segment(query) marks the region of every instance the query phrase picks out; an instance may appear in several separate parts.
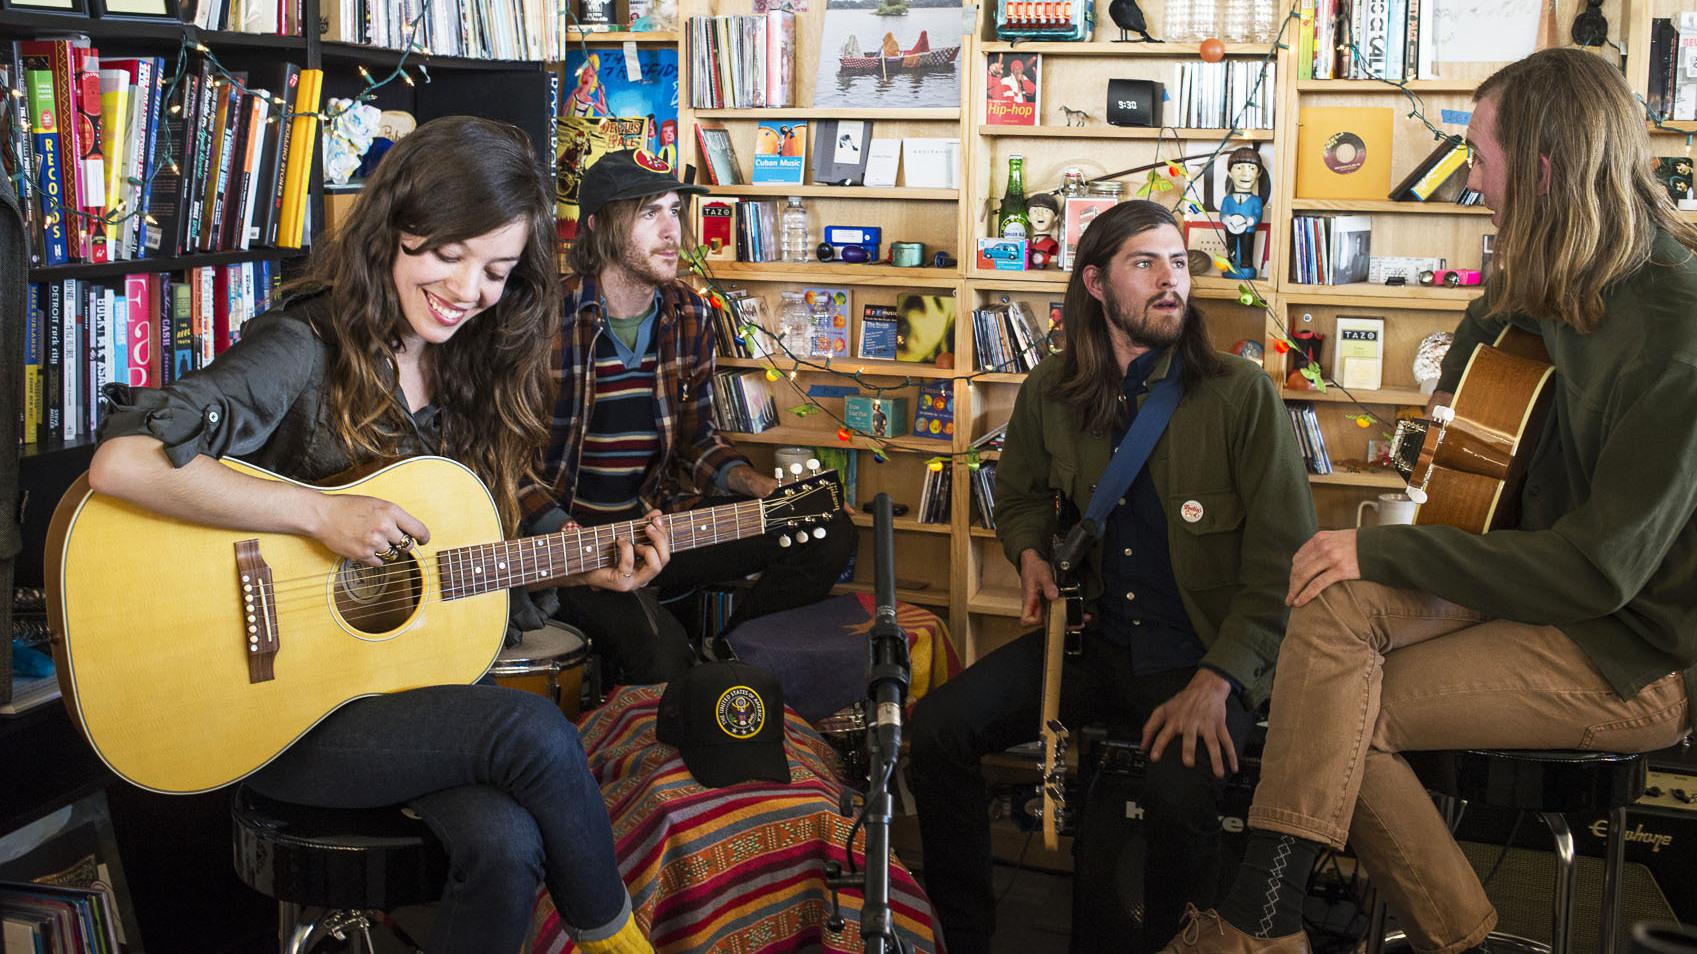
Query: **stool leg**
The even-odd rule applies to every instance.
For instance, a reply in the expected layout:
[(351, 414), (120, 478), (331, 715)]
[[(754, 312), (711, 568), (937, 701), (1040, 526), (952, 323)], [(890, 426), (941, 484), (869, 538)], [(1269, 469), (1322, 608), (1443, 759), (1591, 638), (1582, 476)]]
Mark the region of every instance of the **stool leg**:
[(1600, 927), (1601, 931), (1600, 954), (1615, 954), (1620, 921), (1621, 891), (1624, 867), (1625, 830), (1627, 823), (1627, 810), (1624, 805), (1611, 810), (1608, 829), (1603, 889), (1603, 904)]
[(1569, 954), (1574, 914), (1575, 847), (1571, 831), (1564, 816), (1558, 813), (1541, 813), (1543, 819), (1550, 830), (1555, 843), (1557, 859), (1554, 905), (1552, 920), (1551, 954)]
[(1375, 887), (1370, 887), (1366, 901), (1370, 912), (1364, 944), (1364, 954), (1382, 954), (1384, 948), (1388, 907), (1380, 891)]
[(308, 917), (306, 909), (299, 905), (280, 901), (278, 905), (279, 911), (279, 950), (284, 954), (302, 954), (307, 950), (306, 946), (316, 925), (316, 918)]

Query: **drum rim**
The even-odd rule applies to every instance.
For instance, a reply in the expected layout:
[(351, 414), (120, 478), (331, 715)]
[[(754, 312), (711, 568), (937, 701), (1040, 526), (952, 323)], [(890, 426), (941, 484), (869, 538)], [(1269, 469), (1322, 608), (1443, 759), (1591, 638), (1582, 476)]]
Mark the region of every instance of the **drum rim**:
[(588, 655), (587, 637), (580, 628), (551, 619), (541, 629), (525, 631), (525, 635), (552, 630), (562, 631), (565, 636), (575, 639), (575, 644), (569, 643), (563, 651), (547, 653), (538, 652), (542, 647), (513, 646), (503, 648), (502, 654), (515, 650), (530, 650), (530, 655), (498, 655), (488, 672), (492, 675), (520, 675), (572, 668), (584, 662)]

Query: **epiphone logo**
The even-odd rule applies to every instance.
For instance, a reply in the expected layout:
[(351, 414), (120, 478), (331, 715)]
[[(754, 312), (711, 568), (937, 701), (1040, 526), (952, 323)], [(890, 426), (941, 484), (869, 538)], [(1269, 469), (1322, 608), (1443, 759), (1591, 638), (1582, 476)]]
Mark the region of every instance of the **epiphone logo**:
[[(1624, 842), (1650, 845), (1652, 853), (1659, 853), (1663, 847), (1671, 846), (1674, 840), (1674, 835), (1662, 832), (1646, 831), (1643, 825), (1640, 821), (1634, 827), (1623, 832)], [(1592, 835), (1599, 838), (1606, 838), (1608, 830), (1608, 819), (1600, 819), (1589, 825), (1589, 830)]]

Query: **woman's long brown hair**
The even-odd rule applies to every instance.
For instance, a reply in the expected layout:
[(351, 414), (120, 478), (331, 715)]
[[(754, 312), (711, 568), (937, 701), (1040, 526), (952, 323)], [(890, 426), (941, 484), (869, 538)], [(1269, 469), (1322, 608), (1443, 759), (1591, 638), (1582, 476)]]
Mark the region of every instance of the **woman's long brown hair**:
[[(1562, 321), (1586, 334), (1603, 320), (1606, 289), (1648, 263), (1657, 230), (1665, 230), (1689, 250), (1697, 250), (1697, 227), (1685, 222), (1655, 174), (1644, 112), (1618, 69), (1593, 53), (1560, 47), (1535, 53), (1496, 72), (1476, 88), (1475, 101), (1491, 100), (1495, 106), (1495, 131), (1508, 172), (1494, 259), (1498, 266), (1486, 291), (1489, 315), (1519, 314)], [(1540, 156), (1549, 158), (1549, 190), (1540, 195)]]
[[(526, 134), (512, 126), (480, 118), (453, 115), (421, 125), (386, 153), (345, 222), (315, 250), (301, 286), (327, 288), (330, 306), (320, 312), (318, 332), (333, 353), (326, 394), (338, 436), (355, 458), (395, 457), (410, 414), (395, 398), (395, 354), (408, 327), (392, 277), (397, 254), (422, 255), (442, 246), (478, 237), (521, 220), (528, 228), (528, 240), (498, 303), (464, 325), (445, 344), (433, 345), (422, 367), (441, 421), (444, 453), (470, 467), (490, 488), (509, 534), (518, 528), (518, 485), (532, 473), (548, 435), (556, 387), (549, 369), (550, 337), (557, 328), (560, 305), (552, 192)], [(418, 246), (402, 248), (402, 233), (425, 239)]]
[[(1066, 342), (1060, 377), (1049, 386), (1048, 395), (1071, 406), (1091, 433), (1108, 433), (1121, 419), (1124, 412), (1120, 401), (1124, 379), (1115, 357), (1103, 303), (1091, 295), (1084, 283), (1084, 270), (1093, 265), (1105, 272), (1127, 238), (1162, 225), (1178, 228), (1170, 209), (1148, 200), (1131, 200), (1116, 205), (1094, 218), (1080, 239), (1077, 256), (1061, 313)], [(1180, 336), (1173, 347), (1182, 360), (1182, 383), (1187, 390), (1203, 378), (1220, 373), (1225, 366), (1209, 340), (1202, 313), (1188, 303)]]

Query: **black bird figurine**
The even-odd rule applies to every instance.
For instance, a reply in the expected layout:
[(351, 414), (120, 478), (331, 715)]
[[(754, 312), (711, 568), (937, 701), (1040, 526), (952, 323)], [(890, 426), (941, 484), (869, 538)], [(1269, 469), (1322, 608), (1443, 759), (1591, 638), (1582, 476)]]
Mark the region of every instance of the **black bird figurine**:
[[(1162, 41), (1151, 36), (1148, 31), (1145, 15), (1135, 0), (1112, 0), (1108, 7), (1109, 16), (1120, 29), (1120, 38), (1117, 42), (1142, 42), (1157, 43)], [(1132, 40), (1127, 37), (1127, 31), (1137, 32), (1142, 38), (1138, 40)]]

